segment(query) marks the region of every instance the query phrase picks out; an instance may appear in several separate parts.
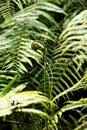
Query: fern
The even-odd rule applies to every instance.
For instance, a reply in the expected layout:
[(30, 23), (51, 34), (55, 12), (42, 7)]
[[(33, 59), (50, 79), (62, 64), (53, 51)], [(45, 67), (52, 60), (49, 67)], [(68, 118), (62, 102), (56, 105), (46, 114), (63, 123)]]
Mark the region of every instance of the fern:
[(11, 2), (13, 1), (8, 0), (5, 2), (0, 3), (0, 11), (2, 15), (5, 19), (8, 18), (10, 18), (15, 12), (15, 8), (13, 3)]
[[(50, 54), (47, 49), (46, 51), (45, 49), (45, 55), (44, 60), (45, 60), (43, 69), (36, 74), (34, 78), (37, 82), (38, 76), (39, 78), (41, 74), (43, 71), (44, 75), (43, 78), (38, 82), (40, 82), (39, 87), (39, 89), (45, 92), (50, 99), (53, 99), (57, 105), (57, 107), (53, 107), (52, 110), (57, 109), (61, 106), (61, 108), (59, 113), (58, 114), (61, 118), (61, 114), (66, 111), (62, 111), (61, 113), (61, 110), (64, 110), (62, 104), (59, 102), (63, 102), (61, 101), (62, 99), (65, 103), (66, 100), (70, 100), (70, 95), (74, 96), (74, 92), (80, 89), (84, 88), (84, 83), (86, 80), (86, 76), (85, 74), (86, 72), (83, 66), (86, 62), (86, 28), (87, 30), (86, 24), (87, 18), (86, 13), (87, 15), (87, 10), (85, 10), (74, 18), (71, 21), (66, 28), (62, 33), (59, 38), (59, 42), (53, 53), (53, 57), (51, 62), (50, 58), (48, 58), (52, 56), (47, 56)], [(75, 107), (79, 107), (78, 102), (77, 103), (74, 107), (72, 103), (71, 105), (71, 109), (75, 109)], [(65, 105), (67, 111), (70, 105)], [(52, 126), (48, 125), (52, 129), (56, 129), (56, 127), (54, 128), (52, 124)], [(83, 106), (84, 106), (84, 102), (83, 101), (82, 101), (80, 105)], [(71, 116), (72, 119), (74, 119), (74, 116)], [(76, 127), (74, 126), (73, 126), (74, 129)], [(75, 123), (74, 121), (74, 125), (76, 125)], [(71, 91), (71, 95), (70, 93)], [(82, 99), (84, 100), (86, 99)], [(54, 124), (56, 125), (56, 123)], [(85, 67), (86, 69), (86, 66)], [(74, 102), (75, 104), (75, 101)], [(83, 102), (83, 105), (82, 103)]]
[[(54, 59), (53, 57), (54, 63), (55, 65), (53, 66), (54, 76), (55, 74), (57, 78), (54, 80), (57, 80), (57, 82), (55, 82), (58, 86), (58, 89), (60, 88), (61, 91), (64, 91), (64, 89), (69, 88), (71, 86), (72, 86), (82, 78), (83, 66), (83, 65), (86, 61), (86, 23), (87, 17), (86, 15), (87, 11), (83, 11), (82, 13), (78, 15), (69, 23), (67, 27), (60, 36), (59, 38), (60, 42), (60, 45), (55, 49), (54, 54)], [(60, 91), (56, 88), (53, 88), (57, 90), (54, 91)], [(56, 71), (56, 72), (54, 71), (55, 69)]]
[[(3, 14), (3, 16), (6, 15), (5, 21), (0, 25), (1, 29), (3, 30), (1, 33), (0, 38), (1, 42), (0, 47), (0, 62), (1, 60), (0, 69), (1, 77), (3, 77), (3, 80), (2, 80), (0, 85), (1, 89), (1, 100), (0, 100), (3, 107), (0, 108), (0, 116), (11, 115), (13, 115), (13, 113), (21, 113), (21, 111), (25, 113), (37, 114), (45, 118), (46, 119), (50, 120), (50, 116), (44, 111), (46, 109), (47, 112), (49, 105), (47, 106), (48, 105), (43, 102), (47, 100), (40, 100), (38, 96), (34, 97), (35, 100), (31, 100), (26, 99), (29, 98), (29, 93), (28, 96), (26, 91), (25, 90), (25, 94), (17, 91), (19, 90), (15, 88), (17, 84), (23, 83), (22, 78), (22, 76), (28, 75), (32, 70), (32, 69), (35, 63), (39, 66), (42, 66), (42, 72), (43, 70), (43, 66), (41, 62), (43, 62), (44, 56), (45, 42), (50, 41), (55, 42), (56, 38), (50, 28), (48, 28), (46, 24), (45, 25), (45, 20), (51, 24), (50, 27), (51, 27), (52, 24), (57, 26), (58, 24), (50, 14), (50, 10), (52, 12), (61, 13), (65, 14), (65, 13), (62, 9), (51, 3), (47, 2), (42, 2), (31, 5), (23, 9), (23, 7), (20, 1), (15, 1), (19, 3), (15, 3), (20, 7), (18, 8), (22, 9), (9, 18), (7, 18), (7, 13)], [(39, 47), (36, 51), (33, 46), (35, 42), (36, 43), (37, 43)], [(16, 74), (17, 78), (15, 82), (13, 76), (14, 78)], [(25, 86), (25, 84), (22, 86), (20, 86), (20, 89)], [(13, 129), (17, 128), (17, 126), (14, 126)], [(10, 83), (8, 82), (12, 79), (13, 79)], [(27, 83), (28, 81), (27, 85), (28, 87), (29, 81), (28, 80)], [(39, 103), (43, 104), (41, 107)], [(54, 119), (53, 120), (53, 124), (55, 124)], [(41, 19), (41, 15), (43, 18), (45, 19)], [(41, 94), (42, 99), (44, 98), (45, 99)], [(48, 104), (51, 104), (48, 100)], [(12, 90), (13, 88), (13, 91), (9, 91)], [(24, 100), (20, 100), (23, 99), (24, 97)], [(5, 79), (8, 78), (8, 80)], [(23, 82), (26, 83), (26, 81)], [(49, 100), (50, 99), (46, 98), (47, 99)], [(35, 68), (36, 70), (36, 65)]]
[[(10, 13), (8, 11), (7, 3), (2, 2), (2, 6), (1, 11), (5, 19), (5, 21), (0, 24), (0, 30), (1, 28), (0, 37), (1, 42), (0, 47), (0, 92), (1, 90), (0, 97), (0, 103), (2, 104), (0, 108), (0, 116), (6, 115), (10, 115), (11, 119), (12, 120), (16, 119), (15, 116), (18, 115), (17, 119), (21, 121), (20, 116), (22, 112), (22, 121), (26, 123), (25, 118), (26, 120), (29, 115), (28, 119), (31, 118), (30, 126), (29, 129), (39, 129), (43, 130), (48, 129), (52, 130), (73, 129), (75, 128), (78, 129), (86, 125), (82, 122), (80, 127), (78, 127), (79, 123), (82, 119), (81, 116), (83, 116), (83, 119), (86, 120), (86, 115), (84, 116), (83, 110), (78, 112), (79, 116), (79, 119), (73, 115), (72, 111), (77, 111), (83, 107), (86, 109), (86, 98), (81, 99), (80, 100), (78, 96), (78, 101), (71, 101), (75, 93), (79, 93), (82, 89), (86, 88), (86, 67), (85, 63), (87, 62), (86, 57), (87, 51), (86, 53), (87, 47), (86, 43), (87, 39), (86, 37), (87, 29), (87, 10), (83, 11), (75, 17), (74, 17), (81, 9), (82, 1), (76, 3), (80, 4), (79, 10), (72, 11), (77, 7), (70, 8), (74, 3), (76, 5), (75, 0), (67, 2), (69, 3), (65, 5), (66, 1), (54, 1), (49, 4), (49, 0), (33, 1), (33, 4), (31, 4), (31, 1), (25, 0), (19, 1), (21, 0), (11, 0), (9, 5)], [(56, 22), (57, 16), (55, 19), (55, 13), (58, 14), (58, 17), (62, 17), (61, 15), (65, 16), (62, 22), (64, 21), (64, 25), (59, 18)], [(15, 4), (18, 8), (17, 13), (11, 12), (11, 10)], [(13, 124), (13, 129), (17, 129), (17, 124)], [(66, 118), (67, 112), (71, 122)], [(35, 49), (34, 46), (36, 44), (38, 45), (38, 49)], [(46, 97), (41, 93), (39, 91), (45, 92)], [(39, 116), (40, 123), (35, 119)], [(58, 6), (56, 5), (61, 5), (63, 8), (63, 10)], [(62, 28), (63, 28), (64, 30), (59, 37)], [(23, 87), (26, 90), (23, 92), (21, 92)], [(34, 95), (36, 99), (32, 98), (32, 94)], [(25, 125), (24, 129), (28, 129)], [(69, 13), (66, 14), (64, 10)], [(23, 127), (21, 126), (18, 128), (20, 129)], [(5, 12), (2, 11), (6, 8)], [(66, 24), (68, 26), (65, 28)], [(8, 107), (10, 103), (10, 108)], [(34, 120), (34, 123), (31, 122)], [(70, 123), (73, 122), (73, 125)], [(14, 88), (18, 86), (18, 88)], [(35, 113), (35, 117), (33, 116)], [(10, 82), (8, 81), (13, 80)]]
[[(23, 12), (20, 11), (11, 18), (6, 20), (2, 25), (1, 23), (1, 28), (4, 28), (4, 33), (2, 33), (0, 37), (1, 43), (0, 48), (1, 56), (4, 55), (2, 59), (2, 57), (0, 57), (0, 61), (2, 62), (1, 66), (1, 70), (6, 70), (10, 72), (10, 71), (14, 70), (15, 73), (18, 73), (19, 77), (20, 75), (20, 74), (25, 72), (27, 73), (28, 71), (26, 67), (27, 63), (31, 66), (33, 66), (31, 59), (31, 58), (35, 60), (36, 60), (39, 64), (42, 58), (43, 60), (43, 54), (41, 50), (42, 49), (38, 49), (36, 52), (32, 47), (33, 43), (36, 42), (37, 42), (40, 48), (45, 48), (44, 47), (43, 43), (39, 42), (39, 38), (42, 38), (43, 41), (44, 37), (53, 41), (55, 40), (49, 36), (46, 37), (45, 34), (47, 32), (53, 37), (54, 37), (53, 33), (48, 29), (46, 25), (39, 20), (38, 20), (41, 15), (45, 17), (46, 19), (51, 21), (52, 23), (57, 25), (57, 24), (53, 18), (49, 14), (44, 11), (42, 11), (43, 7), (44, 7), (43, 2), (41, 5), (37, 4), (30, 6), (26, 8), (25, 8)], [(54, 9), (52, 8), (52, 12), (53, 11), (55, 11), (55, 7), (57, 9), (56, 11), (60, 9), (53, 5)], [(46, 8), (43, 10), (46, 10), (47, 11), (50, 5), (50, 4), (47, 4)], [(3, 81), (2, 84), (4, 87)], [(63, 12), (62, 9), (61, 12)], [(42, 35), (41, 33), (42, 31)], [(51, 5), (52, 6), (52, 3)], [(51, 11), (51, 8), (50, 9)]]

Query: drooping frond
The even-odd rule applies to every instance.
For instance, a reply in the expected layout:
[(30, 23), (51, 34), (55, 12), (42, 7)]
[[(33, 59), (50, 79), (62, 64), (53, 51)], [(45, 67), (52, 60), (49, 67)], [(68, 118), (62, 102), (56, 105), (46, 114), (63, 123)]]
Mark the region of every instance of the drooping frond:
[[(38, 91), (25, 91), (21, 92), (24, 87), (27, 87), (23, 85), (15, 87), (15, 89), (11, 90), (11, 88), (14, 83), (16, 79), (14, 78), (6, 87), (5, 85), (5, 89), (1, 92), (0, 93), (0, 117), (5, 115), (9, 115), (13, 113), (14, 112), (21, 112), (21, 111), (22, 110), (22, 112), (34, 113), (35, 114), (39, 114), (41, 116), (47, 116), (45, 117), (50, 118), (46, 113), (38, 109), (34, 109), (33, 107), (33, 109), (27, 106), (34, 104), (32, 105), (37, 104), (41, 104), (43, 106), (45, 105), (47, 108), (47, 104), (46, 106), (45, 103), (50, 103), (50, 100), (46, 97), (43, 95), (44, 94)], [(24, 108), (22, 107), (27, 107), (25, 108), (23, 109)], [(21, 110), (20, 108), (21, 108), (22, 108)]]
[(53, 67), (53, 73), (55, 77), (54, 82), (55, 80), (55, 84), (59, 87), (54, 87), (54, 94), (55, 92), (59, 93), (72, 86), (81, 79), (85, 68), (83, 68), (83, 66), (87, 60), (87, 10), (86, 10), (82, 12), (74, 18), (71, 21), (66, 28), (62, 33), (59, 38), (59, 42), (57, 47), (54, 52), (54, 56), (53, 58), (54, 62)]
[(62, 115), (62, 111), (63, 112), (73, 109), (81, 107), (86, 107), (87, 105), (87, 98), (82, 98), (84, 99), (80, 99), (79, 101), (68, 101), (69, 104), (68, 104), (64, 106), (63, 107), (59, 112), (60, 114), (60, 111)]

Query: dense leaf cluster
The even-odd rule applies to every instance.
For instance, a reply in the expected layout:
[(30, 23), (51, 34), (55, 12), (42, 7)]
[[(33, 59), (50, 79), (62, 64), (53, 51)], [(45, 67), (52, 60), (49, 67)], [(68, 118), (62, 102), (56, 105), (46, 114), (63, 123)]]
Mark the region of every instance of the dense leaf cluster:
[(25, 130), (63, 130), (84, 130), (87, 126), (87, 121), (86, 123), (87, 116), (86, 111), (87, 113), (86, 105), (87, 107), (87, 94), (86, 96), (87, 88), (87, 50), (87, 4), (86, 0), (53, 0), (55, 1), (49, 0), (4, 0), (0, 2), (0, 112), (1, 124), (0, 129)]

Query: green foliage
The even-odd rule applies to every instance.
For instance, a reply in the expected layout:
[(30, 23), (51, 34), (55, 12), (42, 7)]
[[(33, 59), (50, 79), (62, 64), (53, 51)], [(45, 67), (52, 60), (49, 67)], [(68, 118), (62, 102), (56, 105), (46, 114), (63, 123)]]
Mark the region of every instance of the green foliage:
[(37, 104), (39, 103), (43, 105), (43, 107), (45, 102), (50, 103), (49, 99), (44, 96), (43, 93), (42, 93), (38, 91), (27, 91), (19, 92), (21, 91), (27, 86), (25, 85), (26, 86), (22, 85), (16, 87), (16, 85), (14, 89), (9, 91), (8, 93), (8, 91), (12, 86), (13, 83), (14, 85), (15, 77), (6, 87), (5, 85), (5, 89), (1, 92), (0, 97), (0, 105), (1, 103), (0, 110), (0, 117), (2, 116), (9, 115), (13, 112), (22, 112), (20, 111), (25, 112), (39, 114), (41, 116), (45, 116), (49, 119), (51, 118), (45, 113), (39, 110), (37, 110), (33, 108), (23, 108), (24, 106), (28, 106), (32, 104)]
[[(44, 43), (42, 42), (44, 38), (54, 41), (54, 37), (55, 38), (53, 34), (50, 30), (39, 18), (41, 16), (42, 16), (46, 19), (52, 23), (57, 25), (56, 21), (53, 18), (50, 14), (45, 11), (54, 11), (63, 13), (62, 9), (58, 8), (58, 7), (46, 2), (44, 3), (37, 3), (28, 7), (25, 8), (17, 13), (15, 13), (15, 15), (9, 19), (9, 18), (6, 19), (4, 23), (1, 24), (1, 28), (3, 28), (4, 32), (1, 33), (0, 38), (1, 42), (0, 47), (0, 59), (1, 63), (0, 67), (2, 71), (3, 69), (2, 74), (4, 71), (8, 71), (9, 73), (13, 72), (14, 76), (16, 74), (20, 76), (24, 73), (28, 73), (28, 66), (33, 66), (31, 58), (32, 59), (33, 59), (39, 63), (40, 63), (41, 59), (43, 59), (43, 54), (42, 49), (44, 49)], [(35, 42), (37, 42), (40, 47), (36, 52), (32, 47), (32, 44)], [(49, 34), (49, 36), (45, 36), (45, 32)], [(2, 82), (1, 86), (4, 86), (3, 81)], [(8, 79), (13, 78), (9, 76)], [(5, 75), (3, 75), (4, 77), (5, 79)], [(49, 7), (52, 6), (52, 8)], [(3, 59), (2, 57), (3, 54)]]
[[(62, 91), (64, 91), (64, 88), (69, 88), (69, 86), (73, 86), (76, 82), (78, 82), (80, 78), (81, 80), (82, 75), (82, 71), (83, 71), (82, 65), (87, 61), (86, 50), (86, 40), (87, 42), (86, 30), (87, 24), (86, 26), (87, 17), (86, 19), (87, 10), (78, 15), (69, 23), (67, 27), (62, 33), (59, 38), (59, 42), (60, 42), (58, 46), (54, 51), (54, 58), (53, 56), (54, 63), (55, 65), (53, 67), (55, 66), (55, 70), (54, 73), (59, 76), (57, 76), (57, 82), (59, 87), (58, 88), (59, 89), (61, 88)], [(57, 88), (55, 88), (56, 90), (57, 91), (58, 91)], [(63, 87), (64, 86), (66, 87)]]
[[(21, 130), (19, 129), (26, 130), (35, 130), (61, 130), (65, 129), (70, 130), (76, 129), (75, 130), (85, 129), (87, 125), (86, 121), (87, 117), (86, 110), (87, 112), (87, 96), (83, 95), (85, 94), (87, 89), (87, 73), (86, 69), (87, 57), (87, 33), (87, 10), (82, 10), (87, 8), (87, 2), (84, 0), (79, 1), (73, 0), (58, 0), (60, 1), (54, 0), (55, 1), (47, 0), (5, 0), (0, 3), (0, 10), (1, 14), (0, 27), (0, 105), (0, 115), (2, 123), (9, 123), (9, 129), (16, 130), (14, 129)], [(7, 126), (3, 125), (1, 129), (7, 129)], [(35, 43), (39, 47), (35, 49)]]
[(6, 0), (6, 2), (3, 1), (0, 5), (0, 11), (1, 15), (5, 18), (3, 19), (10, 18), (15, 12), (14, 3), (13, 5), (12, 1), (8, 0)]

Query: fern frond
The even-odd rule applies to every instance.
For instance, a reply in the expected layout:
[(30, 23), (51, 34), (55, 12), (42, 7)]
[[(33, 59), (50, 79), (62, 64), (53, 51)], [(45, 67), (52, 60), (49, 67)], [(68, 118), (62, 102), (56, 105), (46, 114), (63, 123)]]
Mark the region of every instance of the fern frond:
[[(44, 39), (47, 40), (49, 40), (55, 42), (55, 36), (51, 30), (47, 27), (45, 23), (45, 19), (47, 19), (47, 21), (52, 23), (56, 25), (57, 27), (57, 24), (53, 17), (49, 14), (48, 10), (55, 12), (59, 12), (60, 14), (60, 9), (62, 14), (63, 13), (64, 13), (62, 9), (57, 8), (57, 6), (53, 6), (55, 5), (49, 3), (49, 4), (45, 2), (46, 6), (45, 5), (45, 9), (43, 9), (44, 5), (44, 2), (40, 2), (42, 3), (37, 3), (23, 9), (23, 12), (22, 10), (17, 12), (16, 14), (9, 19), (8, 17), (0, 26), (2, 29), (3, 27), (4, 32), (1, 33), (0, 38), (1, 43), (0, 46), (0, 59), (1, 63), (0, 66), (1, 70), (9, 71), (13, 71), (12, 70), (20, 76), (22, 75), (20, 74), (28, 73), (27, 65), (33, 66), (32, 59), (36, 61), (38, 63), (40, 63), (43, 58), (43, 52), (42, 52), (44, 49)], [(34, 42), (37, 42), (39, 46), (39, 48), (38, 50), (34, 50), (32, 47), (32, 46)], [(45, 17), (44, 18), (44, 20), (42, 23), (40, 17), (41, 16)], [(50, 4), (53, 8), (49, 8)], [(1, 86), (3, 86), (3, 82), (4, 82), (3, 80)], [(2, 57), (3, 54), (3, 59)]]
[(9, 0), (6, 1), (8, 2), (4, 3), (1, 3), (0, 6), (0, 11), (2, 15), (5, 19), (10, 18), (15, 12), (14, 4)]
[(47, 2), (38, 2), (40, 3), (36, 3), (38, 4), (37, 8), (40, 8), (44, 10), (51, 11), (59, 13), (63, 13), (63, 14), (67, 15), (61, 8), (51, 3)]
[[(26, 106), (27, 107), (31, 104), (32, 105), (40, 103), (43, 107), (44, 105), (44, 103), (50, 103), (50, 100), (46, 97), (43, 95), (44, 94), (38, 91), (29, 91), (17, 92), (20, 91), (26, 86), (20, 86), (22, 87), (18, 86), (17, 89), (15, 86), (15, 89), (11, 90), (9, 90), (12, 86), (14, 82), (15, 78), (6, 86), (5, 85), (5, 89), (1, 92), (0, 103), (1, 103), (0, 110), (0, 117), (5, 115), (9, 115), (13, 113), (12, 112), (20, 111), (22, 110), (18, 108), (22, 107), (22, 108)], [(22, 109), (24, 113), (26, 110), (26, 112), (38, 114), (44, 116), (48, 118), (50, 118), (47, 113), (40, 111), (42, 110), (30, 109), (32, 108), (25, 108), (27, 109)], [(47, 108), (47, 105), (46, 106)]]
[(63, 109), (62, 107), (61, 110), (57, 113), (61, 114), (59, 113), (63, 114), (61, 113), (63, 112), (77, 108), (82, 107), (86, 107), (87, 105), (87, 98), (83, 98), (83, 99), (78, 100), (80, 101), (67, 101), (71, 104), (68, 104), (64, 106), (63, 105)]
[[(56, 82), (57, 86), (58, 84), (58, 90), (60, 87), (60, 90), (64, 91), (63, 89), (69, 88), (70, 87), (76, 83), (74, 82), (77, 82), (82, 78), (83, 68), (84, 63), (87, 61), (87, 48), (86, 50), (87, 44), (86, 45), (87, 38), (86, 34), (87, 30), (87, 24), (86, 26), (87, 18), (87, 9), (79, 14), (74, 18), (71, 21), (66, 28), (62, 33), (59, 38), (59, 43), (58, 47), (54, 50), (54, 58), (53, 56), (54, 64), (56, 64), (52, 67), (55, 68), (55, 72), (53, 68), (53, 70), (54, 75), (56, 74), (57, 77)], [(57, 89), (56, 87), (56, 89), (55, 92)]]

